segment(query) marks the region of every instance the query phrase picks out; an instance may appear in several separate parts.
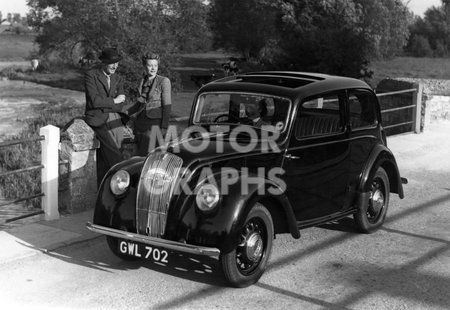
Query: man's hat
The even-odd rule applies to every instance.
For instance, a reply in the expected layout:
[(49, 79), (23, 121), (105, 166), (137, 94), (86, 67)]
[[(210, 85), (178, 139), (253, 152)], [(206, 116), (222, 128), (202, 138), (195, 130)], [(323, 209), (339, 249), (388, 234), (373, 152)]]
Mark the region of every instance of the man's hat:
[(99, 57), (102, 63), (109, 64), (115, 63), (120, 61), (122, 58), (122, 57), (118, 52), (116, 48), (107, 48), (105, 49), (104, 49)]

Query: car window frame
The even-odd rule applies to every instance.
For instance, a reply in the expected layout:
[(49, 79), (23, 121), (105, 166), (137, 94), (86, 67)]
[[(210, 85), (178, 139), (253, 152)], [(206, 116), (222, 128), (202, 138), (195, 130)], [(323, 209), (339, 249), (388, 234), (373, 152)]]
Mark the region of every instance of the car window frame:
[[(330, 137), (342, 135), (346, 133), (347, 129), (346, 105), (347, 95), (345, 89), (340, 89), (338, 90), (328, 91), (303, 98), (297, 105), (297, 112), (293, 121), (293, 130), (292, 135), (294, 140), (298, 142), (311, 140), (319, 138)], [(341, 128), (341, 131), (337, 132), (328, 133), (312, 135), (308, 136), (297, 136), (297, 120), (300, 116), (302, 111), (302, 107), (305, 102), (313, 100), (322, 97), (330, 96), (331, 95), (336, 95), (339, 99), (339, 116)]]
[[(346, 121), (348, 126), (352, 132), (362, 131), (363, 130), (374, 129), (378, 127), (381, 123), (381, 114), (378, 100), (375, 93), (369, 89), (361, 88), (355, 88), (351, 89), (346, 89), (346, 101), (347, 119)], [(375, 120), (373, 124), (361, 126), (355, 128), (352, 126), (350, 106), (350, 96), (356, 92), (360, 92), (369, 94), (373, 99), (373, 108)]]

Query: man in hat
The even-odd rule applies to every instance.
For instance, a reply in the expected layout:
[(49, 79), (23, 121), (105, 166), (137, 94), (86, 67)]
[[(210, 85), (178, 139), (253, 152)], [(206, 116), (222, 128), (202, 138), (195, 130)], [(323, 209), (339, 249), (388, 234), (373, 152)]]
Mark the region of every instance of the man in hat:
[(124, 126), (120, 113), (126, 110), (125, 101), (125, 97), (122, 77), (115, 73), (118, 67), (118, 63), (122, 58), (116, 49), (112, 48), (108, 48), (103, 50), (99, 58), (101, 61), (101, 67), (86, 71), (85, 78), (86, 106), (85, 113), (85, 120), (87, 124), (93, 128), (100, 143), (100, 147), (97, 151), (97, 183), (99, 185), (107, 171), (114, 165), (122, 160), (122, 154), (121, 150), (124, 134)]

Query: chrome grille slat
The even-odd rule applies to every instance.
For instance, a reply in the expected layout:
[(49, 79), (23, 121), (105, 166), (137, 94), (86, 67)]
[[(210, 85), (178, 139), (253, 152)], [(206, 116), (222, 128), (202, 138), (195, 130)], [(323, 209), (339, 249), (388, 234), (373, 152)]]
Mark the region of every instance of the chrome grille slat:
[(167, 216), (170, 200), (177, 183), (178, 177), (182, 164), (182, 159), (179, 157), (170, 153), (156, 152), (149, 155), (144, 165), (139, 182), (137, 195), (136, 208), (136, 225), (138, 234), (145, 234), (155, 237), (160, 237), (164, 234), (165, 230)]

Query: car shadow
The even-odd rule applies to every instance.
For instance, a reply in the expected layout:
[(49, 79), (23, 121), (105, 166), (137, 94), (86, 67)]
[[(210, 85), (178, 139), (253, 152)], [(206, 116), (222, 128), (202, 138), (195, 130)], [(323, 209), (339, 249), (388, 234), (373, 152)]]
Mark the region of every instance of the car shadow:
[(358, 231), (354, 222), (353, 218), (349, 217), (345, 217), (345, 218), (320, 225), (317, 227), (323, 228), (329, 230), (345, 232), (350, 233), (358, 233)]
[[(98, 236), (98, 237), (85, 241), (60, 247), (53, 250), (44, 250), (30, 246), (36, 250), (40, 251), (44, 254), (71, 264), (76, 264), (84, 267), (107, 272), (114, 272), (111, 270), (135, 270), (141, 268), (146, 268), (150, 270), (201, 283), (217, 286), (227, 286), (217, 258), (205, 256), (183, 253), (175, 251), (168, 251), (168, 262), (164, 263), (150, 259), (125, 260), (118, 257), (113, 254), (108, 247), (104, 236)], [(96, 250), (85, 250), (91, 248)]]
[(176, 277), (212, 285), (226, 287), (227, 283), (223, 276), (218, 258), (173, 251), (169, 251), (169, 263), (164, 263), (147, 259), (142, 259), (137, 262), (142, 266), (149, 269)]

